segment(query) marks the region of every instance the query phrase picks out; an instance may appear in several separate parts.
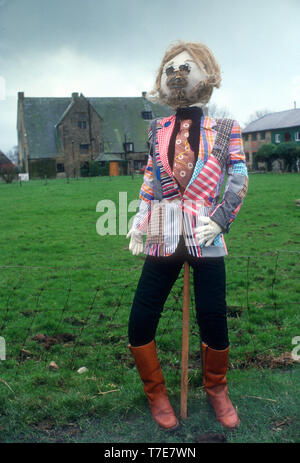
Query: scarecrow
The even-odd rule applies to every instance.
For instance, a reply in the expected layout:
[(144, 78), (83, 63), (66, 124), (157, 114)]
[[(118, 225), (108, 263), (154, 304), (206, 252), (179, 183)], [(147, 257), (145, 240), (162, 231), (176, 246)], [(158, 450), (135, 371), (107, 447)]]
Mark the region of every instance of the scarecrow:
[[(178, 426), (178, 420), (168, 399), (164, 379), (156, 351), (155, 334), (165, 302), (185, 261), (193, 268), (193, 281), (197, 320), (202, 351), (203, 382), (207, 397), (214, 409), (218, 421), (227, 428), (233, 429), (239, 425), (239, 417), (228, 396), (226, 373), (229, 359), (229, 343), (226, 312), (226, 278), (224, 258), (227, 254), (224, 236), (229, 230), (241, 206), (248, 188), (248, 178), (240, 126), (234, 119), (215, 119), (204, 115), (203, 108), (209, 101), (214, 87), (219, 88), (221, 81), (219, 65), (210, 49), (205, 44), (180, 41), (167, 49), (157, 74), (154, 88), (147, 98), (170, 106), (176, 112), (172, 116), (152, 121), (149, 128), (150, 149), (140, 194), (139, 210), (127, 235), (130, 240), (129, 248), (134, 255), (144, 252), (146, 257), (133, 302), (129, 319), (129, 348), (133, 356), (147, 396), (153, 417), (161, 427), (171, 430)], [(224, 192), (221, 198), (222, 185), (227, 174)], [(145, 233), (145, 245), (142, 238)]]

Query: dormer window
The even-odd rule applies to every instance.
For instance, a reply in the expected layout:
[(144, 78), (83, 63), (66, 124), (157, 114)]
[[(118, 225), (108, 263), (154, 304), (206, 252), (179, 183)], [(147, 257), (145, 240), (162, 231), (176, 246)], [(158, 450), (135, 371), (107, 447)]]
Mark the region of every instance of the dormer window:
[(134, 150), (134, 146), (132, 142), (127, 142), (123, 144), (124, 148), (124, 150), (126, 153), (133, 152)]
[(149, 111), (145, 110), (141, 112), (142, 118), (145, 120), (149, 120), (153, 119), (153, 115), (151, 110)]

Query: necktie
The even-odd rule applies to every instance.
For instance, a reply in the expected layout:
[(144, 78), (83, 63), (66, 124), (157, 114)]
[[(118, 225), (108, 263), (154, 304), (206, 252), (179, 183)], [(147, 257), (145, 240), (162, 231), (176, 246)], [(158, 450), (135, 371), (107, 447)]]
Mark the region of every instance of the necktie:
[(191, 148), (188, 140), (190, 128), (192, 123), (192, 119), (185, 119), (180, 122), (180, 127), (175, 140), (175, 147), (173, 169), (173, 174), (179, 184), (181, 192), (183, 193), (187, 186), (192, 176), (195, 164), (195, 156), (194, 152)]

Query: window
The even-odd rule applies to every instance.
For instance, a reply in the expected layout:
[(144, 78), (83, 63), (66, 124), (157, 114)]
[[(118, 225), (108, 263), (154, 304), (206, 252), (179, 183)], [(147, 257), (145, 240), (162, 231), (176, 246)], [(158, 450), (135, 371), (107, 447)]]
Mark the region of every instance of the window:
[(300, 141), (300, 132), (295, 132), (295, 141)]
[(248, 141), (248, 133), (246, 134), (244, 134), (244, 140), (247, 141)]
[(249, 162), (249, 152), (246, 152), (245, 154), (246, 158), (246, 162)]
[(89, 149), (89, 145), (87, 144), (80, 144), (80, 153), (83, 154), (88, 154)]
[(280, 143), (280, 134), (275, 134), (275, 143)]
[(265, 132), (261, 132), (260, 135), (260, 139), (263, 140), (265, 139)]
[(141, 112), (141, 114), (143, 119), (145, 120), (149, 120), (153, 119), (153, 115), (151, 110), (149, 111), (145, 111), (147, 110)]
[(78, 127), (81, 129), (86, 129), (86, 121), (84, 120), (79, 120), (78, 123)]
[(123, 144), (124, 150), (126, 153), (133, 152), (134, 150), (134, 146), (132, 142), (127, 142)]
[(64, 172), (64, 164), (62, 163), (58, 163), (56, 166), (56, 171), (57, 173)]
[(256, 141), (257, 139), (257, 133), (253, 133), (252, 136), (252, 141)]

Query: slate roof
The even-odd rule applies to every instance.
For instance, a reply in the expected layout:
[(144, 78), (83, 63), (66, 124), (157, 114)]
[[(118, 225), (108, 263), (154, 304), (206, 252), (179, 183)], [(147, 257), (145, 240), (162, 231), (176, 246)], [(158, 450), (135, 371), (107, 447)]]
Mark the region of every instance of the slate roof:
[[(134, 142), (134, 152), (148, 152), (147, 137), (147, 132), (149, 124), (149, 120), (144, 120), (141, 115), (142, 110), (151, 108), (153, 113), (154, 117), (162, 117), (171, 115), (173, 112), (169, 107), (149, 102), (142, 97), (89, 97), (88, 99), (93, 107), (103, 120), (104, 151), (107, 153), (118, 153), (123, 152), (123, 144), (126, 135), (126, 140)], [(72, 101), (72, 97), (24, 97), (23, 103), (24, 117), (30, 158), (43, 158), (52, 157), (57, 154), (56, 133), (55, 126), (60, 120)]]
[(300, 109), (296, 108), (297, 109), (288, 110), (277, 112), (267, 114), (254, 121), (247, 125), (243, 131), (243, 133), (255, 132), (269, 130), (288, 128), (299, 126), (300, 128)]
[(154, 117), (162, 117), (171, 115), (174, 112), (167, 106), (153, 104), (140, 97), (103, 97), (99, 98), (88, 98), (90, 102), (96, 111), (103, 119), (104, 152), (117, 153), (123, 152), (124, 135), (127, 135), (126, 140), (134, 142), (134, 152), (148, 152), (148, 147), (147, 142), (148, 138), (147, 133), (149, 125), (149, 121), (142, 118), (141, 113), (145, 108), (145, 103), (152, 111)]
[(56, 136), (55, 125), (59, 118), (63, 113), (71, 101), (71, 98), (58, 98), (36, 97), (25, 97), (23, 103), (24, 119), (30, 158), (43, 158), (52, 157), (57, 154)]

